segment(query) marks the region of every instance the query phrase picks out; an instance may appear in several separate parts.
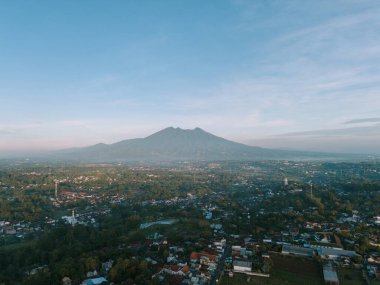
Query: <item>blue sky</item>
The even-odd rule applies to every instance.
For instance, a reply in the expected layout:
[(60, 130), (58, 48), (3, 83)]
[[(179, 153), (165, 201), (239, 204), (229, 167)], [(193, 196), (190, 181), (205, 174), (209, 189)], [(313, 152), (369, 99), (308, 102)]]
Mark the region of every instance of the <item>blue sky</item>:
[(380, 1), (266, 1), (76, 1), (15, 1), (3, 2), (0, 7), (0, 153), (52, 149), (89, 145), (101, 142), (109, 143), (129, 138), (143, 137), (168, 126), (187, 128), (200, 127), (219, 136), (245, 143), (270, 147), (357, 152), (380, 152), (378, 144), (380, 138), (380, 52)]

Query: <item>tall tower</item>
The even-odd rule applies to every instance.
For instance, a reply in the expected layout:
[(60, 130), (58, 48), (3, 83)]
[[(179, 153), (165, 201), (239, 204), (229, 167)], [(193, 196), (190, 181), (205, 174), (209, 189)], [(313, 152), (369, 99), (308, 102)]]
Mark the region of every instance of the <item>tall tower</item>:
[(313, 197), (313, 185), (314, 184), (310, 183), (310, 191), (312, 192), (310, 192), (312, 199)]
[(59, 181), (56, 179), (54, 180), (55, 188), (55, 199), (58, 199), (58, 185)]
[(288, 179), (286, 176), (284, 179), (284, 186), (288, 186)]
[(74, 228), (75, 224), (75, 209), (72, 209), (72, 225)]

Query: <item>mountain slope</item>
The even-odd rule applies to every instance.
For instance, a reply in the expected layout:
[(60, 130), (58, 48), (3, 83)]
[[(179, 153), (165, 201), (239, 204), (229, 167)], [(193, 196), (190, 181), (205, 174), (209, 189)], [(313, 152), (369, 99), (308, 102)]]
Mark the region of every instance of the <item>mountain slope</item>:
[(289, 159), (320, 159), (343, 158), (343, 155), (278, 150), (266, 149), (258, 147), (249, 146), (224, 139), (211, 134), (199, 128), (191, 130), (185, 130), (178, 128), (169, 127), (151, 135), (145, 138), (125, 140), (112, 144), (99, 144), (89, 147), (73, 149), (68, 149), (55, 154), (57, 159), (72, 160), (90, 162), (107, 162), (130, 161), (150, 161), (155, 162), (159, 161), (200, 160), (212, 161), (219, 160), (266, 160)]

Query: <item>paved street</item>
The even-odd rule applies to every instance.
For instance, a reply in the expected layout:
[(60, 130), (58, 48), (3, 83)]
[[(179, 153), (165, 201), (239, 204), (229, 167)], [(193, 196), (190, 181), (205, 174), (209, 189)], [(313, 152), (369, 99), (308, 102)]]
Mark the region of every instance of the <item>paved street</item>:
[(212, 285), (216, 285), (220, 278), (222, 271), (223, 273), (225, 261), (226, 257), (231, 255), (231, 246), (228, 244), (227, 243), (225, 250), (218, 263), (218, 266), (213, 275), (211, 279), (209, 284)]

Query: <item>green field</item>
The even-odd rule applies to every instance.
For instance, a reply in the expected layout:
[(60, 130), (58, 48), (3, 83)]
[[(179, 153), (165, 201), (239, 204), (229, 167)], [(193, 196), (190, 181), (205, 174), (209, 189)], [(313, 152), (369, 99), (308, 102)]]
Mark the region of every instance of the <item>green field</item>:
[(30, 246), (36, 243), (35, 239), (30, 241), (22, 241), (15, 243), (0, 246), (0, 250), (15, 250), (21, 248)]
[(277, 254), (272, 254), (271, 259), (274, 265), (270, 278), (243, 275), (241, 274), (236, 274), (231, 278), (224, 275), (220, 283), (222, 285), (261, 285), (306, 285), (304, 284), (313, 285), (323, 285), (324, 283), (321, 265), (314, 260), (306, 258), (302, 258), (291, 256), (285, 256)]
[(324, 283), (322, 279), (306, 276), (301, 276), (298, 274), (282, 271), (274, 271), (270, 278), (261, 277), (249, 276), (241, 274), (235, 274), (234, 277), (223, 276), (221, 280), (220, 285), (306, 285), (304, 284), (313, 285), (323, 285)]
[(366, 283), (362, 275), (362, 272), (359, 270), (344, 268), (339, 268), (337, 271), (339, 279), (341, 285), (365, 285)]
[(295, 285), (307, 284), (310, 285), (323, 285), (324, 281), (322, 277), (318, 278), (313, 276), (302, 275), (295, 273), (279, 270), (274, 270), (273, 274), (270, 279), (272, 280), (272, 282), (267, 284), (276, 285), (284, 284)]
[(239, 285), (254, 284), (258, 284), (256, 283), (247, 281), (247, 276), (246, 276), (242, 274), (235, 274), (234, 277), (230, 277), (226, 275), (224, 275), (222, 276), (220, 282), (217, 284), (222, 285)]

